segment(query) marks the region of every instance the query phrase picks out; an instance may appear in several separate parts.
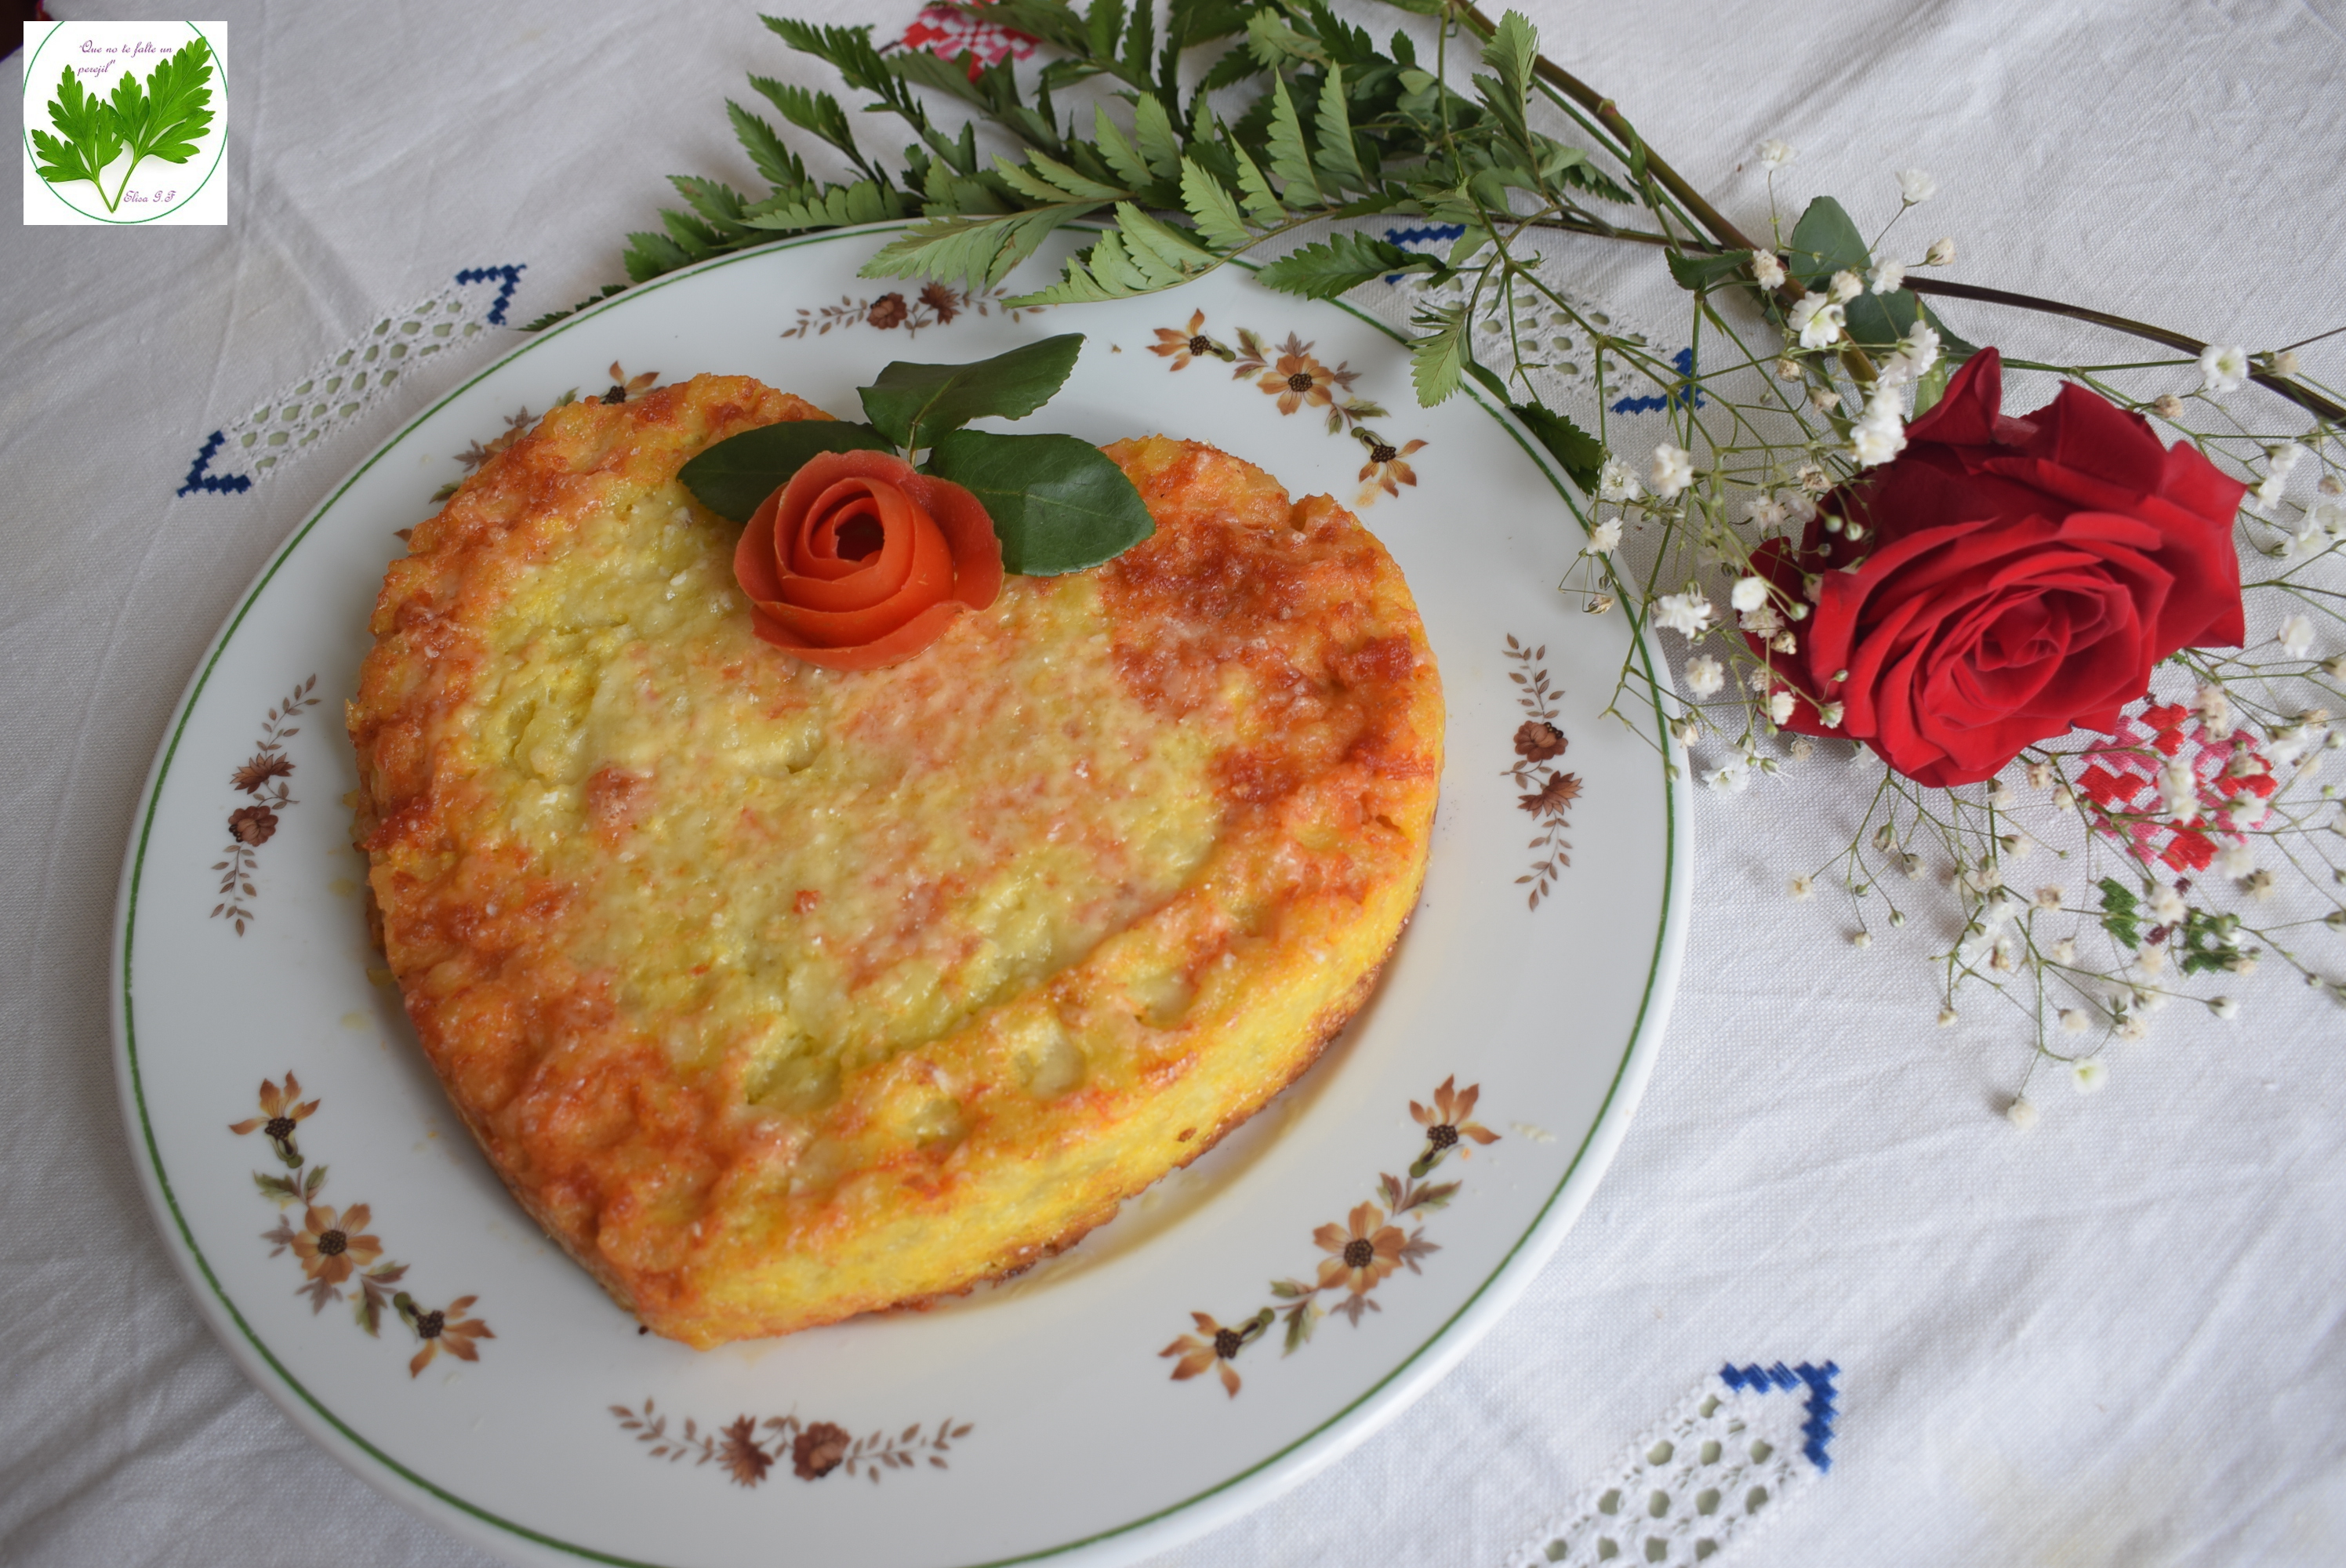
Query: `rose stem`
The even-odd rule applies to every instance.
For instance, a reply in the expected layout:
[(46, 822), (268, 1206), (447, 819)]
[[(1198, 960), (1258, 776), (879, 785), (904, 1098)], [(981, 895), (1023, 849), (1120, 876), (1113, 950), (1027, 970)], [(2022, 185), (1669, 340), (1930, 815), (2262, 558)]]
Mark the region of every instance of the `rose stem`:
[[(1542, 55), (1535, 56), (1534, 75), (1581, 105), (1627, 146), (1644, 148), (1646, 172), (1674, 196), (1715, 238), (1720, 249), (1756, 250), (1759, 247), (1709, 204), (1677, 171), (1644, 143), (1613, 102)], [(2056, 315), (2094, 323), (2196, 354), (2209, 346), (2203, 341), (2168, 330), (2102, 311), (2015, 292), (1910, 277), (1905, 287), (1919, 294), (1933, 294)], [(2346, 409), (2269, 372), (2251, 371), (2251, 379), (2323, 419), (2346, 422)], [(1454, 7), (1487, 39), (1497, 28), (1471, 0), (1454, 0)], [(1607, 237), (1670, 245), (1684, 243), (1664, 236), (1614, 229)]]

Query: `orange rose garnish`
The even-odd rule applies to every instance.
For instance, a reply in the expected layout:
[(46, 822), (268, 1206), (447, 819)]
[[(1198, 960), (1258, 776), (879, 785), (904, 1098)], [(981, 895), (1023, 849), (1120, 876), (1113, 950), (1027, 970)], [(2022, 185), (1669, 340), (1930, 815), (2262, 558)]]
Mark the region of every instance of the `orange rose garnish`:
[(816, 455), (753, 513), (736, 548), (736, 579), (751, 600), (756, 636), (816, 666), (837, 670), (870, 670), (902, 662), (935, 642), (961, 614), (988, 607), (999, 594), (1004, 575), (999, 541), (983, 504), (964, 487), (925, 474), (890, 453), (860, 450)]

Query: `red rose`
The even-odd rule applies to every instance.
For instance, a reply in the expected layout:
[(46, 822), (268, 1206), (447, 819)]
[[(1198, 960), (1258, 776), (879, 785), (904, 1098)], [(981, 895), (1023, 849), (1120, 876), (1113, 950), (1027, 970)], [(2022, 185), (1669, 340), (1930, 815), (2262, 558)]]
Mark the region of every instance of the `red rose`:
[[(2182, 647), (2240, 644), (2245, 634), (2233, 523), (2244, 488), (2185, 443), (2165, 449), (2143, 419), (2075, 384), (2065, 384), (2053, 403), (2025, 420), (2000, 417), (2000, 356), (1984, 349), (1954, 376), (1942, 402), (1910, 426), (1900, 458), (1825, 495), (1798, 549), (1780, 538), (1754, 552), (1754, 567), (1794, 604), (1807, 599), (1806, 578), (1819, 578), (1812, 616), (1794, 626), (1798, 649), (1774, 665), (1802, 697), (1785, 728), (1862, 740), (1897, 771), (1933, 788), (1992, 778), (2025, 747), (2080, 726), (2111, 731), (2124, 705), (2145, 695), (2153, 667)], [(1823, 724), (1818, 704), (1844, 706), (1838, 728)], [(1828, 533), (1827, 516), (1860, 525)]]
[(752, 514), (736, 548), (735, 576), (752, 603), (755, 635), (818, 667), (866, 671), (903, 661), (933, 644), (961, 614), (993, 604), (1004, 577), (999, 542), (983, 505), (963, 486), (919, 473), (895, 454), (860, 450), (820, 454), (807, 463)]

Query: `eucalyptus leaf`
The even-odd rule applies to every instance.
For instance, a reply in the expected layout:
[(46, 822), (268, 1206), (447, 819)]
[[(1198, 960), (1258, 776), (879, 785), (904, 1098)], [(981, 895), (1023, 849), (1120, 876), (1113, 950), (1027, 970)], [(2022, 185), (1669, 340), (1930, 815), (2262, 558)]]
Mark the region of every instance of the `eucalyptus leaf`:
[(984, 416), (1019, 419), (1039, 408), (1056, 393), (1074, 367), (1084, 341), (1082, 334), (1062, 334), (969, 364), (950, 365), (892, 361), (860, 395), (872, 427), (906, 450), (934, 445), (941, 435)]
[(1694, 292), (1723, 285), (1750, 281), (1749, 265), (1752, 253), (1745, 249), (1714, 254), (1671, 252), (1666, 261), (1673, 279), (1683, 288)]
[(970, 490), (985, 508), (1002, 544), (1005, 570), (1028, 575), (1054, 575), (1097, 565), (1151, 535), (1154, 522), (1131, 480), (1099, 450), (1076, 437), (1061, 434), (1018, 435), (955, 429), (941, 435), (934, 444), (927, 471)]
[(1867, 291), (1848, 301), (1845, 307), (1845, 326), (1851, 339), (1867, 350), (1886, 350), (1894, 346), (1914, 324), (1918, 317), (1918, 300), (1912, 293), (1902, 289), (1885, 295)]
[(810, 459), (823, 453), (862, 450), (894, 452), (893, 444), (869, 425), (848, 422), (807, 420), (783, 423), (747, 431), (707, 448), (681, 467), (679, 478), (700, 504), (720, 515), (744, 524), (766, 498), (783, 484)]
[(1869, 250), (1859, 229), (1840, 203), (1831, 197), (1820, 197), (1810, 204), (1796, 225), (1786, 254), (1790, 273), (1810, 290), (1821, 290), (1836, 271), (1847, 270), (1863, 275), (1872, 265)]

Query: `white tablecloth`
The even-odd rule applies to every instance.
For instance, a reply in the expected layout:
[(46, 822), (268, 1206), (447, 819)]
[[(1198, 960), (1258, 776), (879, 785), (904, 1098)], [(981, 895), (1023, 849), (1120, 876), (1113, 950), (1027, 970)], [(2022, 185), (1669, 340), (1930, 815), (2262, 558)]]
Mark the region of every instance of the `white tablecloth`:
[[(1697, 915), (1674, 1024), (1627, 1144), (1586, 1216), (1518, 1308), (1433, 1393), (1353, 1453), (1272, 1505), (1162, 1560), (1192, 1567), (1318, 1563), (1495, 1564), (1524, 1546), (1706, 1375), (1729, 1364), (1838, 1366), (1830, 1472), (1729, 1549), (1732, 1563), (2338, 1563), (2346, 1542), (2346, 1012), (2268, 969), (2232, 1023), (2172, 1007), (2090, 1102), (2040, 1076), (2045, 1124), (2022, 1136), (1998, 1115), (2030, 1046), (1986, 1006), (1942, 1031), (1920, 931), (1855, 951), (1832, 904), (1788, 905), (1782, 882), (1846, 836), (1861, 802), (1831, 768), (1701, 799)], [(381, 316), (433, 294), (462, 269), (525, 263), (509, 321), (573, 301), (619, 273), (615, 239), (669, 197), (661, 176), (739, 167), (720, 107), (748, 71), (802, 74), (747, 5), (409, 5), (364, 8), (224, 5), (234, 91), (227, 229), (11, 228), (2, 242), (0, 671), (0, 1562), (476, 1564), (477, 1553), (384, 1501), (313, 1447), (239, 1375), (200, 1322), (143, 1205), (115, 1096), (106, 1000), (116, 880), (138, 791), (183, 681), (253, 571), (342, 472), (460, 372), (452, 355), (249, 493), (177, 495), (198, 446)], [(1801, 149), (1779, 186), (1886, 215), (1896, 168), (1933, 171), (1943, 192), (1900, 231), (1958, 238), (1957, 278), (2092, 303), (2215, 339), (2266, 347), (2339, 326), (2346, 241), (2346, 50), (2336, 5), (2014, 6), (1868, 0), (1822, 10), (1681, 0), (1608, 9), (1524, 0), (1551, 53), (1604, 90), (1731, 216), (1765, 223), (1752, 144), (1780, 135)], [(1667, 334), (1681, 307), (1646, 252), (1573, 248), (1576, 285)], [(2140, 358), (2125, 341), (1951, 306), (1958, 329), (2017, 350)], [(898, 30), (912, 5), (801, 5)], [(2346, 975), (2346, 940), (2318, 932), (2306, 956)], [(2308, 355), (2334, 385), (2346, 361), (2341, 339)]]

